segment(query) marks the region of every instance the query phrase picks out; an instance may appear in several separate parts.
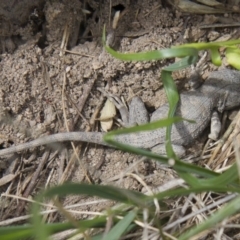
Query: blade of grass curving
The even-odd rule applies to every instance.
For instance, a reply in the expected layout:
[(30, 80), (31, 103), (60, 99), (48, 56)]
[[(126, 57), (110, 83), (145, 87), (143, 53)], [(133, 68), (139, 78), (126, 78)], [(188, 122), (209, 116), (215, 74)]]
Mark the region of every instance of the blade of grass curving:
[(9, 227), (1, 227), (0, 229), (0, 233), (1, 239), (8, 240), (14, 240), (25, 239), (31, 237), (33, 232), (32, 228), (28, 226), (13, 226)]
[(109, 132), (104, 135), (104, 140), (109, 143), (110, 139), (113, 143), (115, 135), (119, 135), (129, 133), (139, 132), (142, 131), (142, 132), (151, 130), (155, 130), (161, 128), (167, 127), (173, 124), (184, 120), (190, 123), (195, 123), (195, 121), (179, 117), (176, 116), (176, 117), (161, 119), (157, 121), (152, 122), (137, 126), (126, 128), (116, 130)]
[(188, 173), (184, 172), (178, 171), (178, 174), (180, 178), (184, 179), (185, 182), (191, 187), (200, 187), (202, 186), (200, 182), (199, 178), (196, 177)]
[[(28, 225), (17, 226), (13, 226), (9, 227), (10, 226), (2, 227), (0, 229), (0, 233), (1, 239), (7, 240), (11, 240), (28, 239), (32, 238), (35, 234), (34, 230), (33, 225), (28, 224)], [(104, 228), (106, 225), (106, 216), (99, 216), (101, 217), (96, 217), (92, 219), (88, 220), (82, 220), (78, 221), (78, 222), (81, 227), (81, 229), (98, 228)], [(44, 225), (44, 231), (46, 228), (48, 232), (52, 234), (61, 232), (67, 230), (72, 229), (75, 227), (71, 224), (73, 223), (69, 223), (63, 222), (65, 223), (48, 223)]]
[[(170, 107), (169, 108), (168, 118), (172, 118), (174, 115), (179, 98), (178, 92), (175, 84), (171, 76), (172, 71), (184, 68), (196, 62), (197, 58), (197, 53), (196, 49), (192, 48), (175, 48), (159, 50), (152, 51), (139, 53), (123, 53), (117, 52), (112, 49), (106, 45), (105, 28), (104, 26), (103, 35), (103, 43), (106, 50), (108, 52), (113, 56), (121, 60), (130, 61), (140, 61), (159, 60), (169, 58), (173, 58), (179, 57), (183, 59), (163, 69), (162, 74), (162, 79), (165, 90), (166, 91)], [(176, 156), (173, 150), (171, 142), (171, 125), (169, 125), (166, 130), (167, 131), (166, 136), (166, 149), (168, 157), (176, 159)]]
[[(0, 233), (1, 239), (8, 240), (12, 240), (27, 239), (32, 237), (36, 234), (32, 225), (28, 224), (30, 225), (15, 226), (7, 227), (1, 227), (0, 229)], [(106, 223), (106, 216), (102, 216), (104, 217), (99, 217), (89, 220), (83, 220), (79, 221), (79, 226), (80, 224), (83, 229), (92, 228), (101, 228), (105, 227)], [(48, 232), (52, 234), (60, 232), (66, 230), (72, 229), (75, 227), (70, 223), (49, 223), (44, 225), (44, 231), (46, 228)]]
[[(187, 44), (169, 49), (165, 49), (157, 51), (153, 51), (141, 53), (120, 53), (113, 50), (108, 46), (105, 45), (105, 39), (103, 38), (104, 45), (106, 50), (115, 57), (122, 60), (131, 61), (154, 60), (173, 57), (185, 57), (187, 52), (188, 57), (184, 58), (180, 61), (163, 69), (162, 74), (162, 78), (166, 93), (168, 98), (169, 106), (169, 112), (168, 117), (173, 117), (178, 103), (179, 97), (176, 86), (171, 76), (171, 72), (175, 70), (183, 68), (195, 62), (197, 58), (196, 49), (203, 49), (207, 48), (210, 49), (213, 63), (217, 65), (221, 65), (221, 59), (220, 55), (218, 51), (219, 47), (223, 47), (227, 45), (231, 46), (232, 45), (240, 42), (239, 40), (222, 42), (208, 43), (201, 43)], [(179, 166), (179, 162), (176, 156), (173, 151), (171, 141), (171, 125), (167, 126), (166, 139), (166, 148), (167, 154), (169, 158), (174, 158), (176, 162), (175, 166), (176, 170)], [(190, 185), (195, 184), (201, 184), (201, 182), (196, 178), (184, 171), (182, 176)], [(209, 179), (205, 182), (202, 182), (204, 184), (211, 184), (211, 182), (220, 182), (221, 178), (215, 179)], [(185, 52), (172, 51), (174, 49), (181, 49)], [(162, 158), (160, 161), (166, 162), (166, 159)], [(111, 143), (116, 146), (114, 142), (111, 139)], [(116, 131), (112, 134), (118, 134)], [(103, 35), (105, 37), (105, 31)], [(191, 50), (195, 48), (195, 50)]]
[(185, 57), (178, 61), (166, 67), (164, 67), (164, 70), (172, 72), (178, 70), (185, 69), (185, 68), (190, 66), (192, 64), (196, 63), (198, 58), (198, 55), (193, 55), (195, 56), (189, 56)]
[[(179, 100), (179, 96), (176, 85), (171, 75), (171, 72), (163, 70), (162, 71), (161, 76), (164, 87), (167, 97), (169, 105), (168, 119), (169, 118), (175, 117), (174, 116), (177, 106)], [(172, 125), (169, 125), (166, 130), (166, 151), (168, 158), (170, 158), (177, 159), (177, 158), (173, 150), (171, 140), (171, 133)]]
[(214, 177), (210, 178), (202, 179), (197, 178), (184, 172), (178, 171), (179, 176), (185, 180), (189, 185), (193, 187), (202, 186), (223, 186), (221, 185), (227, 186), (231, 184), (233, 186), (238, 186), (239, 188), (238, 179), (239, 179), (238, 172), (236, 166), (236, 164), (235, 164), (232, 166), (227, 170), (223, 173)]
[[(142, 131), (146, 131), (153, 130), (163, 127), (171, 126), (174, 123), (178, 122), (182, 120), (182, 118), (178, 117), (174, 117), (172, 118), (162, 119), (158, 121), (138, 126), (122, 129), (114, 131), (112, 131), (104, 135), (104, 141), (108, 142), (107, 143), (119, 148), (118, 143), (117, 142), (115, 139), (116, 134), (117, 135), (136, 132)], [(166, 164), (168, 163), (168, 159), (164, 157), (160, 159)], [(124, 151), (128, 151), (127, 150), (124, 146), (126, 145), (122, 145), (120, 148), (121, 149)], [(138, 148), (134, 148), (135, 150), (138, 149), (137, 151), (139, 151), (139, 149)], [(190, 121), (188, 120), (187, 120), (185, 121)]]
[(239, 187), (233, 188), (235, 187), (217, 186), (199, 186), (197, 187), (190, 187), (187, 189), (181, 187), (181, 188), (171, 190), (167, 190), (163, 192), (155, 194), (156, 195), (150, 196), (149, 195), (149, 200), (156, 198), (160, 201), (174, 197), (186, 196), (193, 193), (197, 194), (205, 192), (225, 193), (240, 193), (240, 191)]
[[(71, 223), (49, 224), (44, 224), (41, 217), (39, 213), (40, 209), (40, 205), (39, 204), (35, 202), (32, 206), (32, 211), (33, 215), (32, 219), (33, 225), (30, 225), (29, 229), (31, 230), (26, 236), (30, 237), (34, 236), (34, 239), (44, 239), (41, 237), (45, 236), (44, 240), (48, 239), (48, 237), (52, 234), (60, 232), (66, 230), (71, 229), (75, 229), (76, 227)], [(107, 221), (106, 218), (108, 216), (100, 216), (90, 220), (81, 220), (77, 222), (79, 227), (80, 232), (90, 228), (101, 228), (105, 227)], [(63, 196), (61, 195), (69, 194), (68, 191), (63, 191), (61, 190), (66, 188), (61, 188), (61, 186), (58, 186), (44, 191), (36, 197), (39, 201), (43, 200), (44, 196), (52, 197), (57, 195)], [(40, 222), (42, 225), (40, 229), (45, 233), (38, 235), (40, 231), (36, 231), (37, 225), (38, 227)], [(67, 187), (71, 189), (72, 185), (73, 184), (63, 184), (68, 186)], [(5, 236), (9, 236), (9, 232), (8, 234), (5, 234)], [(69, 191), (74, 193), (77, 191)], [(122, 190), (121, 188), (119, 192), (123, 191)], [(144, 196), (145, 199), (148, 196)], [(118, 222), (118, 220), (116, 221), (113, 222)], [(146, 207), (145, 204), (144, 207)]]
[[(108, 143), (108, 139), (114, 140), (114, 136), (117, 135), (129, 133), (132, 133), (142, 131), (147, 131), (154, 130), (172, 125), (174, 123), (176, 123), (182, 121), (182, 118), (180, 117), (174, 117), (170, 118), (167, 118), (156, 121), (149, 123), (137, 126), (121, 129), (120, 129), (106, 133), (104, 137), (104, 138)], [(192, 121), (185, 119), (187, 121), (192, 122)]]
[(221, 41), (217, 42), (207, 42), (191, 43), (185, 44), (177, 46), (172, 47), (175, 48), (194, 48), (198, 50), (204, 50), (211, 49), (213, 47), (219, 47), (217, 48), (224, 47), (233, 46), (239, 44), (240, 44), (240, 39), (236, 39), (238, 40)]
[(230, 184), (234, 185), (239, 187), (238, 180), (239, 180), (238, 171), (236, 165), (237, 164), (233, 164), (230, 168), (223, 173), (218, 176), (214, 177), (215, 178), (205, 179), (199, 179), (199, 184), (203, 186), (217, 186), (215, 185), (222, 186), (222, 185), (226, 186)]
[[(8, 240), (30, 239), (36, 234), (33, 225), (29, 224), (28, 225), (5, 227), (1, 227), (0, 229), (0, 233), (1, 239)], [(44, 225), (44, 231), (46, 228), (48, 232), (51, 232), (51, 234), (60, 232), (66, 230), (72, 229), (73, 227), (71, 223), (49, 223)], [(86, 227), (89, 226), (96, 226), (92, 222), (92, 220), (80, 220), (81, 224)], [(105, 227), (106, 222), (106, 218), (104, 222), (102, 221), (101, 227)]]
[[(188, 56), (194, 56), (198, 55), (196, 49), (192, 48), (178, 48), (180, 49), (174, 48), (166, 49), (150, 51), (149, 52), (131, 53), (122, 53), (114, 51), (114, 50), (107, 46), (105, 46), (106, 51), (116, 58), (125, 61), (145, 61), (160, 60), (172, 58), (178, 57), (176, 58), (182, 58)], [(187, 62), (188, 58), (182, 64)]]
[(117, 188), (112, 186), (100, 185), (93, 185), (82, 183), (81, 184), (75, 183), (65, 183), (65, 184), (51, 188), (45, 191), (44, 194), (45, 197), (52, 197), (56, 196), (60, 197), (71, 194), (77, 195), (98, 196), (98, 197), (112, 200), (129, 204), (135, 205), (139, 207), (145, 207), (145, 201), (144, 203), (145, 196), (144, 194), (134, 191), (121, 188)]
[(39, 213), (41, 208), (37, 202), (40, 202), (46, 197), (51, 198), (57, 196), (59, 197), (67, 195), (75, 194), (92, 196), (96, 196), (121, 202), (138, 206), (139, 207), (145, 207), (146, 201), (145, 203), (146, 196), (138, 192), (133, 191), (114, 187), (110, 186), (92, 185), (81, 183), (83, 184), (71, 183), (65, 183), (65, 184), (48, 189), (43, 192), (37, 196), (36, 201), (32, 206), (32, 210), (33, 216), (32, 218), (34, 235), (37, 240), (47, 240), (51, 233), (48, 228), (47, 230), (45, 225), (42, 221), (41, 217)]
[(239, 205), (240, 200), (240, 196), (239, 196), (235, 198), (235, 199), (218, 209), (218, 211), (214, 213), (210, 216), (203, 222), (190, 229), (190, 230), (178, 237), (179, 240), (188, 240), (200, 233), (206, 230), (208, 230), (214, 227), (218, 224), (222, 222), (223, 220), (227, 219), (231, 216), (240, 211), (240, 203)]
[[(108, 138), (107, 141), (110, 144), (115, 146), (121, 150), (150, 158), (160, 162), (161, 163), (168, 164), (169, 159), (167, 157), (161, 156), (153, 152), (138, 148), (128, 145), (118, 142), (117, 142), (111, 138)], [(176, 163), (172, 166), (174, 170), (178, 171), (187, 172), (192, 174), (196, 174), (203, 177), (211, 177), (218, 176), (219, 174), (213, 171), (200, 167), (196, 165), (176, 160), (175, 159)], [(106, 140), (106, 135), (105, 138)]]
[(228, 63), (234, 67), (238, 69), (240, 69), (239, 59), (240, 57), (240, 52), (238, 51), (235, 52), (227, 49), (231, 49), (231, 47), (237, 49), (236, 46), (236, 45), (240, 44), (240, 40), (238, 39), (239, 40), (234, 40), (218, 42), (210, 42), (206, 43), (206, 42), (195, 43), (185, 44), (179, 46), (175, 46), (172, 48), (194, 48), (198, 50), (210, 50), (211, 54), (211, 59), (213, 63), (217, 66), (220, 66), (222, 62), (221, 59), (221, 57), (219, 53), (219, 48), (226, 48), (226, 55)]
[[(161, 74), (162, 80), (167, 97), (169, 105), (169, 109), (168, 116), (169, 118), (174, 117), (177, 106), (179, 100), (179, 96), (177, 88), (175, 83), (172, 77), (171, 72), (174, 68), (170, 65), (170, 67), (167, 67), (163, 69)], [(167, 127), (166, 132), (166, 144), (165, 142), (166, 147), (166, 151), (168, 158), (176, 159), (175, 160), (175, 165), (177, 166), (180, 162), (173, 150), (171, 138), (171, 133), (172, 125), (171, 125)], [(188, 173), (184, 172), (183, 174), (182, 172), (182, 178), (187, 182), (190, 184), (192, 182), (196, 182), (197, 180), (198, 179), (192, 176)], [(181, 171), (178, 172), (181, 173)], [(193, 60), (195, 59), (190, 59)]]
[[(170, 65), (170, 66), (163, 68), (162, 72), (161, 73), (161, 77), (163, 84), (167, 97), (169, 105), (168, 119), (174, 117), (177, 106), (179, 100), (179, 96), (177, 88), (171, 74), (172, 72), (173, 71), (181, 69), (183, 65), (186, 66), (184, 67), (189, 66), (197, 61), (197, 54), (196, 56), (186, 57), (182, 59), (176, 63)], [(179, 160), (173, 150), (171, 138), (171, 133), (172, 125), (169, 126), (167, 126), (166, 133), (166, 152), (168, 157), (171, 158), (175, 159), (177, 161)]]
[[(190, 60), (189, 56), (195, 57), (199, 54), (195, 48), (174, 48), (158, 50), (151, 51), (147, 52), (135, 53), (123, 53), (117, 52), (112, 49), (108, 46), (106, 44), (106, 32), (105, 27), (104, 25), (102, 39), (103, 45), (106, 51), (116, 58), (121, 60), (128, 61), (144, 61), (161, 60), (171, 58), (180, 58), (189, 57), (185, 60)], [(182, 64), (186, 63), (187, 62), (183, 61)]]
[[(163, 119), (153, 122), (145, 124), (138, 126), (123, 129), (115, 130), (117, 131), (112, 131), (104, 135), (104, 141), (105, 141), (109, 144), (113, 145), (113, 146), (117, 147), (117, 143), (115, 140), (115, 136), (118, 135), (137, 132), (144, 131), (146, 131), (158, 129), (164, 127), (166, 127), (170, 126), (174, 123), (176, 123), (183, 120), (187, 121), (191, 123), (194, 123), (194, 121), (183, 119), (180, 117), (174, 117), (170, 118), (170, 117), (166, 119)], [(166, 158), (162, 158), (163, 161), (166, 162)], [(126, 149), (121, 149), (124, 150)]]

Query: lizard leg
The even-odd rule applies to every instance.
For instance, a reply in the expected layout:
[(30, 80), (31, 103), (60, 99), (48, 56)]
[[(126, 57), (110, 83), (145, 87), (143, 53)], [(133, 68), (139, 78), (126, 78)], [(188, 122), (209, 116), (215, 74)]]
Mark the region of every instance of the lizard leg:
[(129, 126), (139, 125), (144, 124), (149, 122), (149, 115), (144, 103), (143, 102), (140, 97), (136, 97), (136, 95), (132, 100), (129, 106), (129, 120), (128, 122)]
[(101, 93), (111, 101), (119, 111), (121, 116), (121, 120), (118, 120), (122, 126), (124, 126), (128, 125), (129, 119), (129, 112), (127, 107), (125, 103), (118, 97), (110, 93), (105, 91), (106, 90), (98, 89)]
[(136, 96), (134, 97), (129, 105), (129, 110), (122, 100), (120, 98), (109, 93), (104, 92), (101, 90), (113, 103), (115, 106), (119, 111), (121, 116), (121, 120), (119, 120), (122, 126), (127, 127), (144, 124), (149, 122), (149, 115), (145, 106), (143, 102), (140, 98)]
[(217, 106), (217, 110), (221, 113), (225, 110), (227, 101), (229, 95), (229, 91), (226, 91), (223, 97), (224, 98), (219, 99)]
[(188, 83), (190, 87), (190, 89), (194, 91), (198, 89), (203, 83), (203, 80), (200, 74), (199, 70), (195, 69), (193, 69), (191, 73), (191, 75), (188, 81)]
[(191, 67), (192, 69), (191, 74), (188, 82), (189, 82), (190, 89), (193, 90), (197, 90), (204, 82), (201, 75), (200, 70), (202, 67), (204, 63), (207, 56), (207, 52), (205, 52), (196, 65), (197, 66), (193, 66)]
[(218, 139), (220, 131), (221, 131), (221, 123), (218, 112), (222, 113), (224, 110), (226, 106), (227, 99), (229, 95), (229, 93), (227, 90), (223, 98), (219, 99), (217, 106), (218, 113), (216, 110), (212, 113), (210, 129), (210, 134), (207, 136), (211, 139), (215, 141)]
[(217, 107), (218, 113), (217, 111), (213, 111), (211, 119), (210, 132), (211, 133), (207, 136), (211, 139), (215, 141), (218, 139), (220, 131), (221, 131), (221, 123), (218, 112), (222, 113), (224, 111), (226, 104), (227, 98), (229, 94), (229, 93), (227, 90), (223, 98), (218, 101)]
[(221, 130), (221, 122), (218, 114), (217, 111), (214, 111), (211, 118), (210, 132), (211, 133), (207, 136), (211, 139), (216, 141), (218, 138), (219, 134)]
[(149, 122), (149, 115), (145, 106), (143, 102), (140, 97), (134, 96), (129, 106), (129, 112), (126, 106), (122, 101), (121, 99), (117, 97), (113, 97), (112, 101), (119, 111), (121, 116), (121, 124), (125, 127), (130, 127), (132, 126), (144, 124)]

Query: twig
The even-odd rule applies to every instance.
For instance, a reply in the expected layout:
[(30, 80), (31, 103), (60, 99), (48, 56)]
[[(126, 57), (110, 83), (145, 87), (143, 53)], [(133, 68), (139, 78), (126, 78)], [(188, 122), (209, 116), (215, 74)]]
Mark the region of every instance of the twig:
[[(37, 168), (32, 177), (31, 181), (26, 189), (23, 194), (24, 199), (25, 198), (28, 198), (29, 194), (31, 193), (35, 186), (37, 182), (37, 180), (48, 158), (49, 158), (50, 150), (46, 150), (48, 151), (45, 151)], [(19, 216), (22, 211), (24, 207), (26, 202), (24, 201), (22, 202), (20, 202), (19, 205), (17, 212), (17, 216)]]
[(61, 58), (63, 56), (65, 51), (66, 51), (67, 43), (68, 45), (69, 33), (70, 35), (69, 31), (69, 27), (68, 24), (66, 24), (64, 30), (63, 36), (60, 48), (61, 49), (59, 54)]
[[(79, 100), (78, 107), (78, 111), (81, 112), (91, 91), (95, 82), (96, 78), (95, 75), (88, 83), (88, 84), (84, 86), (83, 93)], [(79, 120), (79, 116), (76, 116), (74, 119), (73, 123), (74, 127), (75, 125), (78, 121)]]
[[(84, 174), (90, 184), (92, 182), (89, 176), (88, 177), (88, 172), (81, 160), (80, 161), (79, 154), (79, 148), (76, 148), (74, 143), (72, 141), (71, 144), (74, 151), (75, 156), (77, 159), (79, 163), (79, 164), (83, 170)], [(65, 94), (64, 95), (66, 80), (66, 73), (64, 73), (63, 81), (62, 94), (62, 104), (64, 120), (65, 126), (68, 132), (69, 132), (69, 127), (67, 123), (67, 119), (66, 115), (65, 104), (64, 98)], [(70, 160), (69, 164), (73, 164), (73, 160), (72, 162)], [(65, 179), (61, 179), (62, 183)], [(74, 161), (74, 158), (72, 158), (73, 159)]]
[(230, 23), (222, 24), (221, 22), (221, 24), (203, 25), (199, 26), (200, 29), (214, 28), (218, 28), (231, 27), (239, 27), (240, 25), (240, 23)]
[(42, 61), (41, 63), (42, 69), (42, 75), (44, 82), (46, 82), (48, 89), (48, 90), (50, 94), (53, 90), (50, 79), (49, 72), (47, 71), (47, 67), (45, 63), (45, 62)]
[(95, 56), (86, 54), (73, 51), (68, 50), (64, 50), (65, 52), (70, 53), (76, 55), (78, 55), (86, 57), (95, 58), (93, 57)]

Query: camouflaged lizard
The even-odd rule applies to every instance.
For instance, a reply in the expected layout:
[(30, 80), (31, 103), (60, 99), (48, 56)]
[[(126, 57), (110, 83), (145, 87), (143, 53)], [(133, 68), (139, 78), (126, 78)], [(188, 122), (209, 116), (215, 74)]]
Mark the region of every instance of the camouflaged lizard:
[[(193, 142), (204, 130), (210, 123), (213, 114), (215, 110), (221, 111), (230, 109), (235, 107), (240, 106), (240, 72), (235, 70), (224, 69), (211, 73), (204, 83), (194, 90), (181, 93), (179, 103), (176, 111), (176, 115), (188, 119), (194, 120), (197, 123), (192, 123), (185, 121), (176, 123), (172, 127), (171, 137), (174, 150), (180, 156), (185, 155), (184, 146), (186, 146)], [(14, 146), (6, 149), (0, 150), (0, 156), (10, 154), (43, 145), (50, 145), (54, 143), (69, 141), (76, 141), (94, 143), (102, 145), (109, 145), (104, 142), (103, 137), (104, 133), (98, 132), (67, 132), (65, 133), (59, 133), (42, 137), (32, 141)], [(120, 135), (115, 137), (117, 141), (137, 147), (147, 149), (151, 149), (156, 152), (165, 154), (165, 143), (164, 145), (166, 131), (165, 127), (160, 129), (135, 133)], [(130, 104), (128, 116), (123, 116), (128, 125), (141, 124), (148, 122), (148, 113), (142, 101), (138, 97), (134, 97)], [(167, 117), (169, 105), (166, 103), (155, 111), (150, 118), (150, 122), (158, 120)]]

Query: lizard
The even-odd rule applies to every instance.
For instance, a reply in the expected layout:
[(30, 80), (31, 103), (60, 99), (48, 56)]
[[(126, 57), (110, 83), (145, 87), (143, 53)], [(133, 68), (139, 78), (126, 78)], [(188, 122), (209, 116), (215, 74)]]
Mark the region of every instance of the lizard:
[[(227, 69), (222, 69), (222, 70), (211, 72), (206, 80), (199, 86), (197, 88), (190, 91), (186, 91), (180, 94), (180, 100), (177, 107), (175, 115), (180, 116), (186, 119), (194, 120), (196, 123), (191, 123), (187, 121), (178, 122), (173, 124), (171, 134), (172, 146), (178, 156), (185, 156), (185, 147), (194, 141), (204, 130), (210, 123), (213, 114), (216, 109), (221, 112), (224, 110), (228, 110), (240, 106), (240, 71)], [(8, 155), (17, 152), (44, 145), (68, 141), (77, 141), (93, 143), (113, 147), (104, 142), (103, 137), (105, 133), (99, 132), (66, 132), (64, 133), (58, 133), (42, 137), (35, 140), (0, 150), (0, 156)], [(165, 140), (166, 128), (160, 128), (158, 129), (119, 135), (115, 136), (115, 140), (117, 141), (137, 147), (147, 149), (164, 154), (165, 152)], [(127, 114), (121, 114), (125, 123), (129, 126), (136, 124), (142, 124), (149, 121), (148, 113), (143, 103), (139, 97), (134, 97), (131, 102)], [(168, 103), (166, 103), (155, 110), (151, 116), (150, 121), (151, 122), (167, 117), (169, 107)], [(122, 112), (126, 112), (126, 108)]]

